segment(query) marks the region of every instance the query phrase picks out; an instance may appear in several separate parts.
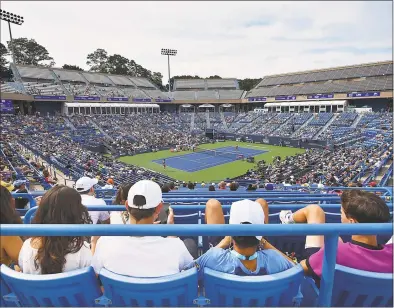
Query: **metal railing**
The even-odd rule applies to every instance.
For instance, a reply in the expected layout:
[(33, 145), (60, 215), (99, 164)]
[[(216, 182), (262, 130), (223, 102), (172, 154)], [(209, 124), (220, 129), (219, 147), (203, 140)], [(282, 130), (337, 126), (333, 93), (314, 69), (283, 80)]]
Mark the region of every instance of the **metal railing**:
[(318, 301), (318, 306), (330, 306), (333, 288), (338, 239), (339, 235), (350, 235), (393, 234), (393, 226), (390, 222), (383, 224), (308, 224), (272, 225), (199, 225), (197, 229), (195, 225), (72, 225), (68, 224), (56, 225), (0, 225), (0, 232), (1, 236), (91, 236), (95, 235), (108, 236), (194, 236), (198, 235), (205, 236), (252, 236), (264, 234), (264, 236), (303, 235), (324, 235), (324, 251), (322, 273), (320, 291)]

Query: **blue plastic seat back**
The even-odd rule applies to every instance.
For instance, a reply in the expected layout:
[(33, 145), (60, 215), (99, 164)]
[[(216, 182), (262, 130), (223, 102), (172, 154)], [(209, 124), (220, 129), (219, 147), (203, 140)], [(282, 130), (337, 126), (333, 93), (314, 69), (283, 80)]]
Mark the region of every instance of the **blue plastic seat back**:
[(303, 278), (302, 266), (298, 265), (290, 269), (280, 273), (270, 275), (258, 276), (238, 276), (226, 273), (222, 273), (206, 268), (204, 270), (204, 275), (205, 297), (210, 300), (210, 306), (217, 307), (259, 307), (268, 306), (272, 307), (283, 306), (293, 306), (300, 302), (299, 293), (300, 284)]
[(101, 296), (101, 291), (93, 268), (89, 267), (59, 274), (39, 275), (24, 274), (13, 270), (3, 265), (1, 267), (2, 278), (16, 296), (21, 304), (28, 307), (66, 307), (84, 307), (95, 306), (95, 300)]
[(8, 286), (4, 281), (1, 276), (1, 272), (0, 275), (0, 297), (1, 295), (0, 302), (0, 307), (17, 307), (18, 305), (18, 304), (13, 302), (4, 300), (4, 296), (10, 295), (12, 292)]
[(194, 212), (196, 213), (183, 215), (178, 215), (174, 214), (174, 223), (177, 224), (199, 224), (200, 214), (199, 212)]
[[(393, 273), (380, 273), (370, 272), (354, 269), (336, 264), (333, 292), (331, 306), (336, 307), (393, 307)], [(303, 295), (302, 306), (307, 307), (317, 307), (319, 291), (311, 278), (305, 278), (301, 288)]]
[(358, 270), (339, 265), (336, 265), (332, 302), (332, 306), (341, 307), (393, 307), (393, 274), (377, 273)]
[(103, 298), (110, 300), (110, 305), (116, 307), (182, 307), (193, 306), (193, 301), (198, 297), (197, 276), (197, 270), (194, 268), (173, 275), (155, 278), (139, 278), (120, 275), (116, 274), (105, 269), (101, 269), (99, 277), (104, 287), (104, 294)]

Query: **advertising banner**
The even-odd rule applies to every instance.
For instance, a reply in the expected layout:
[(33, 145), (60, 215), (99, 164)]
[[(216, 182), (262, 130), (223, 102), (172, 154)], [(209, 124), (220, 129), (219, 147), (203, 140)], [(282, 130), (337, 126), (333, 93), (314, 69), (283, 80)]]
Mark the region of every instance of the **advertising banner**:
[(43, 95), (35, 95), (32, 97), (36, 100), (66, 100), (66, 96), (59, 96)]
[(313, 95), (309, 95), (308, 94), (307, 99), (330, 99), (334, 98), (334, 94), (315, 94)]
[(100, 101), (100, 97), (96, 96), (90, 97), (92, 96), (74, 96), (74, 100), (83, 101)]
[(361, 92), (359, 93), (349, 93), (348, 92), (347, 97), (378, 97), (380, 96), (380, 92)]

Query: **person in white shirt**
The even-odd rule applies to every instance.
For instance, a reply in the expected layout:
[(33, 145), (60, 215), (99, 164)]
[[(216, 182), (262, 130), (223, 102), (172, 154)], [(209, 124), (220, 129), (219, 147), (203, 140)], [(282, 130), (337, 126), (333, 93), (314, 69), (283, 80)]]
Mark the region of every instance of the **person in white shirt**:
[[(92, 206), (97, 206), (106, 205), (106, 202), (102, 199), (96, 198), (95, 195), (94, 185), (98, 183), (97, 179), (87, 177), (83, 177), (76, 181), (75, 188), (81, 196), (82, 200), (82, 204), (87, 207)], [(105, 224), (110, 224), (110, 215), (108, 211), (89, 211), (90, 216), (94, 224), (97, 224), (100, 220), (100, 223)]]
[[(66, 272), (90, 266), (92, 257), (92, 253), (88, 244), (83, 236), (63, 236), (59, 237), (43, 236), (36, 236), (28, 239), (24, 242), (19, 254), (18, 263), (20, 268), (23, 273), (32, 274), (52, 274)], [(62, 185), (57, 185), (48, 191), (42, 198), (34, 219), (33, 223), (38, 224), (91, 224), (92, 222), (86, 207), (82, 205), (81, 196), (72, 188)]]
[[(113, 205), (125, 205), (127, 199), (128, 193), (132, 185), (130, 184), (124, 184), (120, 186), (119, 185), (116, 196), (113, 202)], [(125, 207), (125, 211), (112, 211), (110, 215), (110, 223), (113, 224), (129, 224), (129, 212), (128, 212)]]
[[(188, 264), (193, 261), (193, 257), (189, 252), (183, 241), (176, 237), (146, 236), (141, 237), (131, 236), (111, 236), (109, 237), (92, 237), (92, 250), (94, 253), (92, 261), (92, 265), (97, 275), (104, 268), (112, 272), (122, 275), (137, 277), (158, 277), (170, 275), (178, 273)], [(154, 224), (158, 217), (163, 205), (161, 188), (157, 183), (147, 180), (142, 180), (133, 185), (129, 191), (126, 203), (126, 208), (130, 215), (129, 224)], [(173, 223), (173, 213), (171, 209), (170, 210), (167, 223)]]

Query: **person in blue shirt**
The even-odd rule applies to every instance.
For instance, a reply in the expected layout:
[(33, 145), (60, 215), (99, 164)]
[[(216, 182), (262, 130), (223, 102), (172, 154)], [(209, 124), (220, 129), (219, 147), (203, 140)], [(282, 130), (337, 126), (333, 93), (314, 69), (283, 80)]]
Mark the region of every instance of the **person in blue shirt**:
[[(262, 249), (262, 244), (264, 247), (264, 240), (262, 236), (235, 236), (231, 238), (232, 246), (228, 249), (213, 247), (204, 254), (186, 266), (185, 269), (189, 269), (196, 265), (199, 273), (199, 281), (203, 278), (204, 267), (221, 272), (241, 276), (265, 275), (274, 274), (291, 268), (295, 265), (287, 259), (278, 251), (274, 249)], [(229, 224), (264, 224), (265, 216), (262, 206), (257, 202), (245, 199), (231, 204)]]

